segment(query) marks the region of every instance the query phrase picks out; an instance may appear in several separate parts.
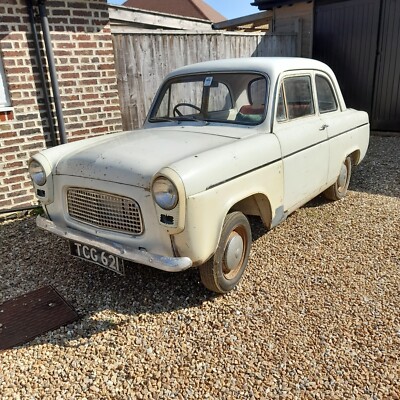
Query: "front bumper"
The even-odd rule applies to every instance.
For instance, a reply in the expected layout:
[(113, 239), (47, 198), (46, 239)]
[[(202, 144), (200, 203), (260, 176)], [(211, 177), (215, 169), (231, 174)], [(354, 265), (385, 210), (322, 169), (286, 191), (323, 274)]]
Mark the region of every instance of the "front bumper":
[(127, 260), (152, 267), (169, 272), (177, 272), (185, 270), (192, 266), (192, 260), (187, 257), (167, 257), (150, 253), (145, 250), (139, 250), (127, 245), (124, 245), (83, 232), (71, 228), (58, 226), (46, 218), (38, 216), (36, 220), (37, 227), (50, 232), (66, 239), (76, 241), (88, 245), (96, 247)]

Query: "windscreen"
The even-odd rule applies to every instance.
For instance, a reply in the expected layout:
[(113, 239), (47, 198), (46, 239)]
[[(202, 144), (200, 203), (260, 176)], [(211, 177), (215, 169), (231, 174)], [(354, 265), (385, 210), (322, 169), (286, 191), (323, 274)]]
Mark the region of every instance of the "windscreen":
[(260, 124), (265, 118), (268, 93), (268, 83), (267, 78), (261, 75), (252, 73), (221, 73), (213, 74), (209, 73), (178, 77), (165, 82), (149, 118), (149, 122), (160, 122), (202, 120), (202, 121), (237, 124), (252, 125)]

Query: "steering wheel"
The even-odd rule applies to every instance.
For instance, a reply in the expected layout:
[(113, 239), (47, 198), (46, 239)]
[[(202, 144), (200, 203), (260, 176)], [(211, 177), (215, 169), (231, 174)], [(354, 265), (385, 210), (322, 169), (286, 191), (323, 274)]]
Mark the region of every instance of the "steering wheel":
[(185, 106), (190, 107), (194, 109), (200, 113), (201, 113), (201, 108), (200, 108), (195, 105), (188, 103), (178, 103), (173, 109), (173, 114), (175, 117), (178, 116), (180, 117), (184, 115), (177, 109), (180, 107), (181, 107)]

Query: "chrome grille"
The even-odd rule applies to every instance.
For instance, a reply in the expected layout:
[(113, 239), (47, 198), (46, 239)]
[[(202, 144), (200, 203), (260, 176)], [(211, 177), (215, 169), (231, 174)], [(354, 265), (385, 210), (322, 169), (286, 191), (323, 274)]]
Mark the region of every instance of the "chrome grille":
[(137, 235), (143, 234), (143, 226), (141, 214), (138, 204), (132, 199), (104, 192), (79, 188), (70, 188), (67, 192), (68, 213), (70, 217), (78, 221), (109, 230), (112, 230)]

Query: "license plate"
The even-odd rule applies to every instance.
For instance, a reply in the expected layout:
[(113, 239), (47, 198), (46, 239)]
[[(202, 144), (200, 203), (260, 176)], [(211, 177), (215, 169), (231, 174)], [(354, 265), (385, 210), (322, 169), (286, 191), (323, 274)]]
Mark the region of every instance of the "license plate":
[(83, 244), (76, 242), (70, 241), (70, 247), (71, 255), (75, 256), (86, 261), (88, 261), (111, 270), (121, 275), (125, 275), (124, 265), (124, 261), (120, 258), (103, 250), (99, 249), (95, 247)]

